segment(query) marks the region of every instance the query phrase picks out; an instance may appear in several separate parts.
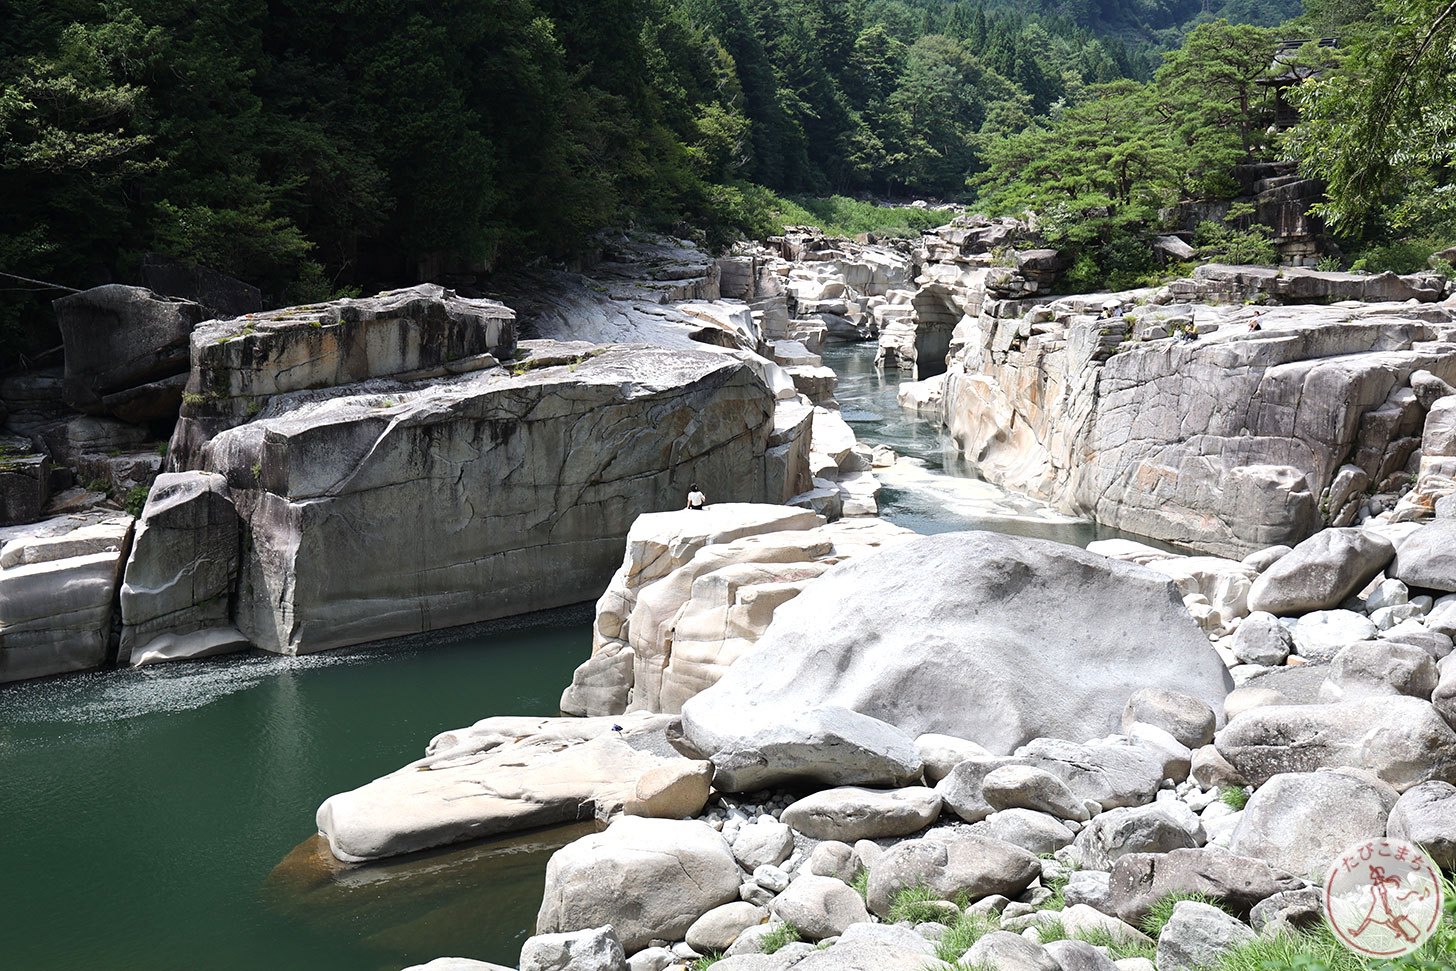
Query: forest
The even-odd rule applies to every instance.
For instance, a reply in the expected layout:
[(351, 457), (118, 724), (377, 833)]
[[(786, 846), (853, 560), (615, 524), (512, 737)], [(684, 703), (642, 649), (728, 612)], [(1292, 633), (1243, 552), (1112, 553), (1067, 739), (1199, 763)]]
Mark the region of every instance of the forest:
[[(73, 288), (132, 278), (141, 255), (154, 253), (214, 268), (260, 287), (272, 301), (293, 301), (569, 257), (607, 226), (671, 231), (713, 245), (774, 231), (801, 200), (829, 195), (958, 201), (991, 212), (1040, 211), (1053, 241), (1085, 250), (1084, 277), (1142, 269), (1119, 256), (1175, 201), (1228, 197), (1236, 163), (1288, 156), (1333, 186), (1325, 217), (1354, 251), (1385, 246), (1384, 261), (1423, 259), (1451, 231), (1452, 11), (1435, 0), (1074, 0), (403, 0), (11, 0), (0, 12), (0, 271)], [(1313, 78), (1294, 92), (1305, 120), (1286, 134), (1271, 131), (1273, 99), (1263, 79), (1282, 40), (1337, 38), (1335, 47), (1309, 44), (1292, 54)], [(10, 280), (0, 304), (0, 335), (21, 342), (26, 315), (55, 293)]]

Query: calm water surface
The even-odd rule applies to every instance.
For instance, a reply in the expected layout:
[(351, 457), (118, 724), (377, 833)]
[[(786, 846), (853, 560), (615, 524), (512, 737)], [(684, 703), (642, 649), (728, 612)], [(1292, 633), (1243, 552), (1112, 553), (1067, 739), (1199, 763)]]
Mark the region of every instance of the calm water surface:
[[(552, 714), (575, 665), (590, 653), (590, 605), (379, 648), (294, 658), (253, 657), (90, 674), (0, 688), (0, 967), (22, 971), (160, 971), (200, 969), (211, 971), (391, 971), (449, 954), (513, 965), (539, 905), (546, 858), (583, 829), (557, 830), (365, 867), (338, 866), (313, 837), (313, 814), (321, 800), (417, 759), (431, 736), (493, 714)], [(924, 533), (982, 527), (1083, 544), (1108, 533), (982, 483), (928, 422), (902, 412), (895, 399), (900, 372), (876, 372), (873, 346), (835, 346), (824, 357), (839, 374), (842, 412), (865, 442), (890, 444), (904, 459), (882, 475), (882, 515)]]
[(590, 648), (590, 606), (434, 636), (431, 643), (285, 659), (256, 657), (73, 676), (0, 688), (0, 968), (18, 971), (165, 971), (392, 970), (447, 954), (514, 963), (540, 900), (545, 862), (554, 848), (578, 834), (559, 831), (372, 867), (339, 868), (312, 842), (313, 814), (321, 800), (418, 759), (431, 736), (491, 714), (555, 714), (562, 687)]

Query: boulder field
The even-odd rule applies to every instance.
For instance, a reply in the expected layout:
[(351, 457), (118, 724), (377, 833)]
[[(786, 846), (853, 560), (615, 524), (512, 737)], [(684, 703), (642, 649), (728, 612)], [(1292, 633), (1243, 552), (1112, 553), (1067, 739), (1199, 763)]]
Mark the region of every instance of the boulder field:
[[(586, 736), (608, 722), (622, 740), (656, 738), (664, 764), (624, 763), (603, 797), (561, 792), (607, 824), (552, 857), (536, 931), (521, 953), (523, 970), (547, 954), (597, 954), (560, 967), (685, 970), (706, 954), (728, 969), (955, 967), (1194, 971), (1262, 938), (1319, 924), (1324, 871), (1351, 842), (1384, 834), (1417, 842), (1449, 869), (1456, 840), (1456, 669), (1450, 662), (1456, 614), (1439, 562), (1445, 547), (1419, 539), (1442, 524), (1378, 524), (1323, 531), (1297, 545), (1266, 548), (1241, 560), (1182, 555), (1119, 539), (1078, 548), (981, 532), (889, 540), (839, 551), (831, 527), (775, 506), (723, 508), (710, 524), (676, 512), (639, 519), (613, 587), (598, 605), (598, 641), (616, 644), (608, 659), (653, 649), (657, 673), (671, 669), (683, 620), (708, 602), (700, 586), (731, 585), (735, 563), (754, 584), (782, 546), (827, 558), (754, 624), (734, 628), (737, 640), (674, 713), (643, 710), (669, 697), (665, 675), (646, 687), (634, 665), (621, 664), (614, 682), (586, 664), (566, 694), (633, 711), (573, 721)], [(451, 782), (404, 770), (327, 802), (318, 817), (331, 846), (344, 834), (334, 807), (347, 800), (378, 848), (413, 838), (393, 821), (428, 818), (430, 799), (447, 799)], [(499, 777), (508, 789), (556, 771), (549, 757), (526, 755)], [(452, 827), (456, 839), (478, 826), (514, 825), (511, 809)], [(1439, 586), (1413, 587), (1393, 575), (1400, 568)], [(655, 801), (669, 781), (681, 799)]]

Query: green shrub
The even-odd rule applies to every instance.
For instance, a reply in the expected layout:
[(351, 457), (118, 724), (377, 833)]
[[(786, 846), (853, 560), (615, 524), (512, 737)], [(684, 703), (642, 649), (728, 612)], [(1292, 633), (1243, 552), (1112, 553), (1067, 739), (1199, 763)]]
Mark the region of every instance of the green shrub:
[(851, 887), (863, 898), (867, 900), (868, 892), (868, 881), (869, 877), (867, 869), (861, 869), (856, 875), (851, 883)]
[(760, 942), (763, 954), (772, 955), (789, 944), (801, 941), (802, 937), (797, 927), (791, 922), (785, 921), (763, 936)]
[(843, 196), (821, 197), (793, 196), (789, 197), (774, 197), (773, 216), (780, 232), (785, 225), (812, 225), (833, 236), (854, 236), (864, 232), (888, 238), (916, 238), (925, 231), (949, 222), (953, 214), (923, 209), (884, 206)]
[(1076, 934), (1069, 934), (1060, 920), (1038, 925), (1039, 940), (1044, 944), (1059, 940), (1076, 940), (1107, 949), (1109, 955), (1114, 961), (1134, 957), (1142, 957), (1152, 961), (1155, 956), (1155, 945), (1147, 941), (1127, 940), (1105, 929), (1095, 928)]
[(1445, 245), (1434, 239), (1403, 239), (1385, 242), (1368, 244), (1356, 253), (1350, 267), (1352, 271), (1376, 273), (1388, 271), (1403, 274), (1413, 273), (1428, 269), (1430, 260), (1434, 252)]
[(1243, 810), (1247, 804), (1249, 798), (1249, 794), (1244, 787), (1236, 786), (1224, 786), (1220, 788), (1219, 800), (1235, 811)]
[(127, 512), (134, 517), (139, 517), (144, 507), (150, 491), (148, 486), (139, 485), (130, 489), (125, 496), (124, 507)]
[(1195, 229), (1195, 238), (1200, 258), (1211, 262), (1241, 265), (1274, 265), (1278, 260), (1268, 227), (1255, 223), (1246, 228), (1235, 228), (1213, 221), (1204, 221)]

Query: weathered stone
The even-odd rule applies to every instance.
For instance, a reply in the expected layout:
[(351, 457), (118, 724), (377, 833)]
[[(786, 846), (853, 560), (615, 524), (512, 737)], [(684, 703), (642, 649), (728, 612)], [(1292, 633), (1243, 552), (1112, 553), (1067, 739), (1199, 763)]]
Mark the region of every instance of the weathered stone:
[(653, 754), (670, 718), (666, 716), (625, 716), (619, 719), (488, 718), (466, 729), (442, 734), (431, 741), (425, 758), (359, 788), (329, 797), (317, 811), (317, 826), (337, 858), (354, 863), (512, 831), (588, 818), (608, 818), (637, 796), (639, 779), (654, 770), (687, 762), (689, 771), (700, 774), (702, 767), (681, 758)]
[(800, 799), (785, 809), (781, 817), (783, 823), (814, 839), (854, 840), (906, 836), (924, 828), (939, 816), (942, 798), (930, 788), (914, 787), (892, 790), (876, 790), (857, 787), (845, 787), (822, 791)]
[(1362, 641), (1341, 649), (1330, 665), (1328, 677), (1320, 692), (1320, 700), (1328, 702), (1348, 701), (1387, 695), (1406, 695), (1424, 699), (1430, 698), (1437, 685), (1438, 673), (1434, 659), (1422, 648), (1386, 641)]
[(981, 782), (981, 793), (986, 802), (994, 809), (1022, 808), (1047, 813), (1062, 819), (1085, 820), (1088, 816), (1084, 801), (1073, 794), (1063, 781), (1046, 770), (1024, 765), (1002, 765), (991, 770)]
[(1396, 790), (1372, 777), (1351, 771), (1276, 774), (1252, 794), (1229, 847), (1234, 853), (1263, 859), (1273, 866), (1309, 880), (1319, 881), (1334, 858), (1352, 843), (1374, 836), (1384, 836), (1386, 821), (1397, 799)]
[(544, 896), (536, 926), (537, 933), (549, 933), (610, 923), (626, 950), (637, 951), (656, 939), (678, 940), (701, 914), (737, 898), (739, 869), (722, 837), (702, 822), (621, 817), (603, 832), (583, 837), (556, 852), (547, 865)]
[(859, 894), (843, 882), (829, 877), (801, 875), (790, 884), (788, 889), (775, 898), (771, 908), (775, 916), (796, 926), (804, 936), (815, 941), (842, 934), (852, 924), (869, 921), (870, 917)]
[(1267, 935), (1314, 930), (1324, 924), (1323, 893), (1318, 887), (1307, 887), (1302, 889), (1277, 893), (1255, 905), (1249, 915), (1249, 922), (1255, 931)]
[(156, 660), (197, 657), (247, 648), (247, 642), (231, 623), (230, 610), (237, 574), (241, 522), (229, 496), (225, 478), (211, 473), (190, 472), (161, 475), (153, 486), (136, 527), (120, 595), (123, 626), (117, 661), (140, 665)]
[(714, 907), (695, 920), (685, 933), (685, 940), (692, 947), (701, 953), (723, 952), (735, 942), (743, 931), (768, 919), (768, 910), (739, 900)]
[(976, 835), (948, 833), (899, 843), (889, 849), (869, 867), (868, 902), (871, 910), (882, 917), (887, 915), (896, 895), (903, 889), (924, 885), (942, 899), (952, 899), (963, 892), (971, 901), (994, 894), (1016, 897), (1040, 876), (1040, 867), (1033, 853), (1001, 841)]
[(1002, 971), (1061, 971), (1059, 965), (1043, 947), (1017, 934), (997, 930), (984, 935), (964, 955), (965, 962), (971, 966), (990, 966)]
[(1301, 880), (1258, 859), (1212, 848), (1176, 849), (1166, 854), (1132, 854), (1121, 857), (1113, 866), (1109, 882), (1110, 899), (1113, 912), (1129, 923), (1138, 925), (1158, 901), (1172, 894), (1201, 894), (1219, 903), (1235, 914), (1246, 916), (1255, 905), (1275, 894), (1299, 889), (1303, 884)]
[(746, 871), (754, 872), (759, 866), (780, 864), (792, 854), (794, 845), (793, 834), (791, 827), (783, 822), (760, 821), (743, 826), (732, 840), (732, 850), (735, 858)]
[(1254, 611), (1244, 618), (1235, 634), (1232, 648), (1235, 658), (1241, 662), (1271, 666), (1283, 664), (1294, 648), (1293, 636), (1289, 629), (1272, 614), (1264, 611)]
[(520, 971), (626, 971), (627, 965), (623, 949), (611, 925), (592, 929), (533, 936), (523, 944), (520, 959)]
[(1036, 739), (1016, 750), (1015, 756), (1024, 762), (1044, 769), (1061, 779), (1077, 797), (1095, 802), (1104, 809), (1141, 805), (1152, 800), (1165, 777), (1166, 752), (1142, 740), (1125, 736), (1109, 736), (1078, 744), (1055, 738)]
[(1077, 833), (1076, 842), (1085, 866), (1100, 870), (1110, 870), (1117, 860), (1129, 854), (1166, 853), (1179, 849), (1194, 848), (1201, 844), (1203, 833), (1195, 818), (1190, 826), (1161, 804), (1155, 803), (1141, 807), (1126, 807), (1109, 810), (1096, 816)]
[(987, 751), (976, 743), (951, 736), (933, 733), (927, 733), (915, 738), (915, 746), (923, 761), (926, 781), (933, 784), (945, 778), (958, 763), (969, 758), (988, 755)]
[(1293, 550), (1268, 567), (1255, 582), (1249, 596), (1250, 608), (1278, 615), (1298, 615), (1336, 607), (1361, 589), (1390, 562), (1395, 550), (1389, 541), (1373, 533), (1351, 528), (1333, 528), (1323, 530), (1295, 546)]
[(130, 516), (104, 520), (99, 517), (66, 518), (28, 528), (6, 543), (0, 556), (0, 683), (99, 667), (107, 661), (111, 644), (112, 612), (132, 532)]
[(1357, 642), (1374, 639), (1378, 631), (1376, 625), (1361, 614), (1346, 610), (1323, 610), (1307, 614), (1299, 618), (1293, 633), (1295, 648), (1300, 657), (1317, 662), (1331, 661), (1341, 650)]
[(1118, 971), (1118, 966), (1104, 953), (1085, 941), (1068, 939), (1052, 941), (1044, 945), (1044, 949), (1053, 959), (1060, 971)]
[(1397, 544), (1395, 558), (1389, 571), (1391, 575), (1411, 586), (1446, 592), (1456, 591), (1456, 519), (1439, 519), (1412, 533)]
[[(1117, 727), (1127, 697), (1140, 688), (1168, 686), (1219, 706), (1231, 683), (1221, 661), (1178, 601), (1167, 581), (1143, 569), (1062, 545), (978, 532), (924, 537), (833, 568), (780, 610), (756, 651), (733, 666), (717, 684), (691, 699), (683, 708), (684, 737), (701, 752), (732, 753), (745, 739), (807, 705), (842, 705), (886, 721), (915, 736), (928, 732), (951, 734), (1003, 753), (1042, 735), (1082, 741)], [(1152, 630), (1158, 633), (1156, 646), (1146, 640)]]
[(1222, 955), (1244, 944), (1252, 943), (1257, 937), (1251, 928), (1216, 907), (1192, 901), (1180, 901), (1174, 906), (1172, 915), (1159, 936), (1157, 948), (1157, 966), (1160, 971), (1198, 971), (1215, 965)]
[(713, 772), (711, 762), (682, 759), (670, 761), (648, 769), (638, 777), (631, 796), (623, 804), (623, 812), (633, 815), (657, 818), (681, 819), (694, 817), (701, 812), (709, 797)]
[(1016, 846), (1038, 855), (1051, 854), (1073, 842), (1074, 834), (1063, 823), (1051, 815), (1027, 809), (1013, 808), (993, 813), (984, 820), (971, 826), (970, 832)]
[(816, 875), (832, 877), (851, 884), (861, 869), (855, 857), (853, 848), (846, 843), (835, 840), (827, 840), (817, 845), (810, 853), (806, 866), (807, 872)]
[[(58, 298), (54, 305), (65, 348), (65, 399), (72, 408), (91, 414), (112, 413), (135, 423), (174, 417), (183, 398), (180, 377), (188, 371), (190, 335), (204, 316), (204, 308), (191, 301), (168, 298), (141, 288), (112, 284)], [(139, 394), (140, 388), (155, 388), (155, 394)]]
[(1456, 781), (1456, 735), (1428, 702), (1402, 695), (1330, 704), (1261, 707), (1239, 716), (1220, 732), (1214, 742), (1220, 754), (1251, 784), (1259, 787), (1281, 772), (1311, 772), (1319, 768), (1353, 767), (1367, 770), (1401, 792), (1425, 780)]
[(1398, 799), (1388, 819), (1386, 835), (1412, 843), (1425, 849), (1434, 863), (1449, 872), (1456, 868), (1456, 786), (1443, 782), (1427, 782), (1411, 788)]
[(1165, 689), (1143, 689), (1133, 693), (1122, 715), (1122, 729), (1127, 734), (1130, 725), (1139, 722), (1160, 728), (1167, 732), (1180, 744), (1191, 750), (1212, 741), (1217, 721), (1214, 711), (1204, 701), (1179, 692)]

